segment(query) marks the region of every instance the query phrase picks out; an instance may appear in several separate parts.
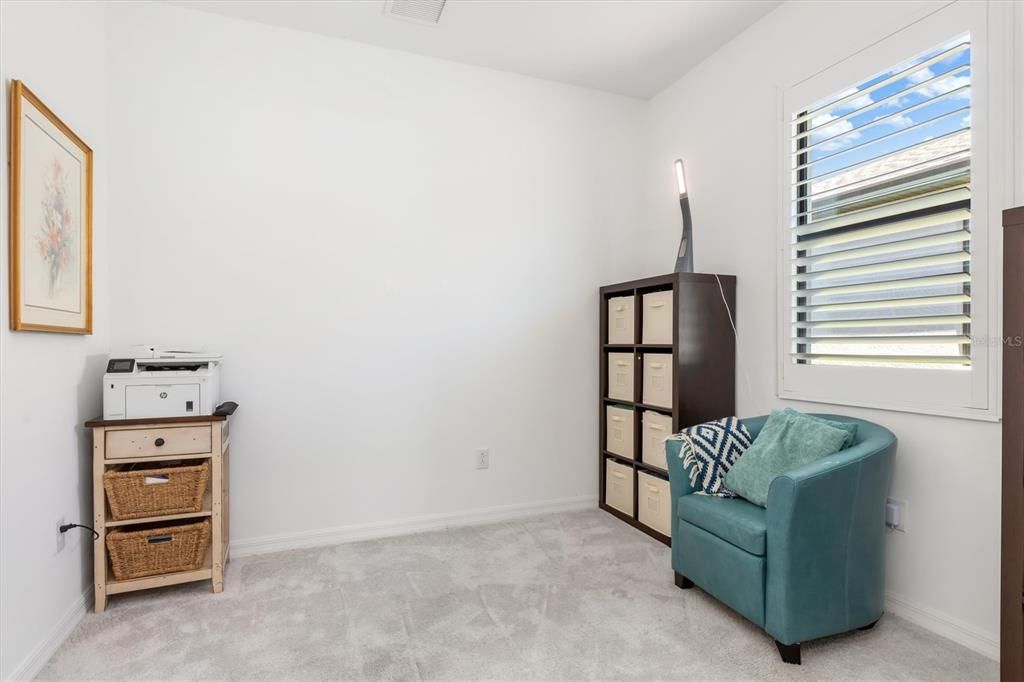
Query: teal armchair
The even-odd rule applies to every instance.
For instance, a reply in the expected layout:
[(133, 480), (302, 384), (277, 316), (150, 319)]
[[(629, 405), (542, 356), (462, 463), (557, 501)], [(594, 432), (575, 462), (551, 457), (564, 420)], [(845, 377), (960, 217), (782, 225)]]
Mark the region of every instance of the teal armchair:
[[(828, 419), (858, 423), (856, 440), (849, 448), (781, 475), (771, 483), (766, 510), (740, 498), (726, 499), (694, 494), (679, 457), (680, 441), (667, 441), (672, 509), (672, 561), (677, 586), (687, 589), (695, 584), (765, 630), (775, 641), (784, 662), (800, 664), (800, 643), (852, 630), (871, 628), (882, 614), (884, 589), (885, 502), (890, 485), (897, 440), (891, 431), (874, 423), (849, 417), (821, 414)], [(741, 420), (755, 438), (767, 416)]]

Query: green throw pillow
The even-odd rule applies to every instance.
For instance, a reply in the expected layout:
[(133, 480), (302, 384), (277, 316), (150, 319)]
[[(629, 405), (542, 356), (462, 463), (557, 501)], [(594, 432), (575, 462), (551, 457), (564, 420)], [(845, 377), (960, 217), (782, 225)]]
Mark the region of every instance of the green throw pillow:
[(847, 432), (847, 438), (843, 445), (843, 449), (850, 447), (854, 444), (857, 428), (856, 422), (845, 422), (826, 419), (818, 416), (799, 412), (789, 407), (783, 410), (790, 414), (801, 414), (811, 419), (845, 431)]
[(774, 410), (753, 443), (743, 454), (728, 472), (725, 481), (727, 488), (751, 502), (763, 507), (767, 504), (769, 488), (775, 478), (791, 470), (842, 450), (848, 431), (834, 427), (795, 411)]

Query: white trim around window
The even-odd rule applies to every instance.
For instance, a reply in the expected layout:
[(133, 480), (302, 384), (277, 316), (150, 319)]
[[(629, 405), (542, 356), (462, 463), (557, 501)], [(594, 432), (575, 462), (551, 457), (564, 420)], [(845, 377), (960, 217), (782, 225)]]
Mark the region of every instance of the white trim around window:
[[(780, 89), (778, 156), (779, 160), (777, 389), (780, 398), (995, 421), (999, 419), (1001, 342), (1001, 210), (1012, 205), (1013, 149), (1013, 4), (958, 0), (799, 83)], [(793, 244), (793, 115), (816, 103), (967, 33), (970, 37), (971, 175), (970, 234), (971, 257), (970, 314), (970, 368), (961, 370), (820, 364), (794, 360), (794, 298), (792, 281), (796, 265)]]

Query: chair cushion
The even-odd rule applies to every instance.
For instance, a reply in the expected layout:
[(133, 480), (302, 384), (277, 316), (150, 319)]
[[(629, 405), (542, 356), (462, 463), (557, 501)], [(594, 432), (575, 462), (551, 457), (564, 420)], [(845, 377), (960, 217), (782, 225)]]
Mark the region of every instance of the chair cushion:
[(700, 528), (749, 553), (758, 556), (764, 556), (766, 551), (766, 510), (745, 500), (737, 498), (726, 499), (708, 496), (684, 495), (678, 501), (678, 515), (680, 519)]
[(835, 453), (842, 449), (848, 435), (848, 431), (830, 426), (821, 420), (816, 420), (800, 413), (774, 410), (754, 442), (727, 473), (725, 483), (728, 489), (748, 500), (763, 507), (767, 504), (769, 489), (773, 480), (786, 472)]

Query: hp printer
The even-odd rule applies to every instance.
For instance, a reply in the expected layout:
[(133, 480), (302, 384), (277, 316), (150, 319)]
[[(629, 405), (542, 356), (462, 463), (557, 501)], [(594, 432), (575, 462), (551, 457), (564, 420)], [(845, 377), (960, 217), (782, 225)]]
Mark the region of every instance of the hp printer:
[(178, 350), (154, 346), (133, 346), (110, 357), (103, 379), (103, 418), (108, 420), (203, 415), (212, 415), (219, 402), (219, 375), (222, 356), (201, 350)]

